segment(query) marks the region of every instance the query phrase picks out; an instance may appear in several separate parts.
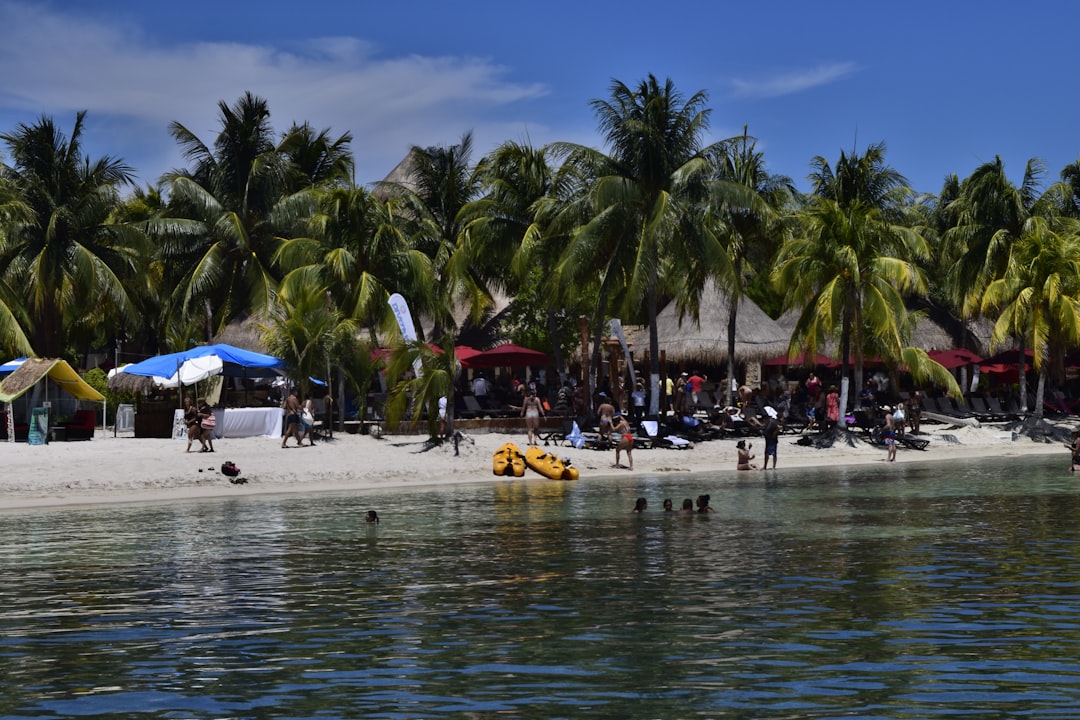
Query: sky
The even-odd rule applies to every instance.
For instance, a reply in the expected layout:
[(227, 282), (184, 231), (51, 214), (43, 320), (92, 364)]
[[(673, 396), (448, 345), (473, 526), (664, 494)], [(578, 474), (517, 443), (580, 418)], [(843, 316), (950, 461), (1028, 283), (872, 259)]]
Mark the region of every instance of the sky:
[(965, 176), (1000, 154), (1010, 178), (1019, 183), (1028, 158), (1045, 160), (1048, 183), (1080, 156), (1075, 32), (1080, 20), (1080, 3), (1068, 0), (1021, 4), (1014, 0), (875, 2), (676, 3), (601, 0), (534, 4), (506, 2), (365, 2), (361, 0), (147, 2), (143, 0), (0, 1), (0, 134), (49, 116), (68, 133), (79, 110), (87, 110), (82, 144), (89, 158), (122, 158), (146, 185), (184, 162), (168, 129), (178, 121), (210, 146), (219, 128), (218, 102), (232, 105), (247, 91), (267, 99), (276, 131), (302, 121), (337, 136), (350, 132), (360, 185), (381, 180), (413, 147), (450, 146), (472, 131), (475, 160), (507, 140), (542, 145), (562, 140), (605, 149), (590, 102), (608, 98), (614, 80), (634, 88), (649, 75), (671, 80), (686, 99), (701, 90), (709, 99), (709, 143), (747, 131), (756, 138), (771, 172), (790, 176), (802, 190), (815, 155), (835, 164), (840, 154), (884, 141), (887, 161), (920, 192), (938, 192), (947, 175)]

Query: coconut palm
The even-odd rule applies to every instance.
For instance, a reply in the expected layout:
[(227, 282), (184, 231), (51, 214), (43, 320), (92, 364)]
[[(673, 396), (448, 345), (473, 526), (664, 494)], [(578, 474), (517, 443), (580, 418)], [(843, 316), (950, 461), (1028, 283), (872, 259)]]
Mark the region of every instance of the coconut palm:
[[(458, 368), (451, 335), (445, 335), (446, 340), (440, 350), (433, 349), (431, 345), (421, 340), (403, 343), (392, 352), (387, 366), (386, 375), (390, 378), (400, 378), (391, 389), (388, 395), (386, 407), (387, 420), (391, 425), (398, 424), (411, 411), (411, 423), (414, 428), (426, 417), (430, 439), (438, 438), (437, 422), (439, 398), (447, 397), (447, 433), (452, 435), (454, 402), (453, 391), (453, 380)], [(418, 374), (411, 370), (418, 365), (421, 370)]]
[(1016, 337), (1023, 339), (1024, 347), (1032, 348), (1034, 369), (1039, 376), (1035, 406), (1035, 416), (1041, 418), (1048, 366), (1053, 358), (1060, 359), (1065, 349), (1080, 344), (1080, 222), (1075, 219), (1031, 217), (1022, 224), (1019, 237), (1010, 245), (1007, 266), (1001, 276), (991, 281), (983, 294), (980, 310), (988, 317), (997, 317), (991, 341), (993, 345), (1001, 345)]
[(770, 265), (786, 231), (781, 221), (780, 210), (789, 203), (795, 192), (791, 179), (785, 176), (773, 175), (767, 172), (763, 153), (757, 149), (756, 140), (749, 136), (745, 125), (743, 134), (716, 145), (713, 159), (716, 180), (710, 184), (710, 207), (720, 215), (721, 236), (731, 267), (726, 290), (730, 297), (727, 333), (728, 378), (735, 378), (735, 344), (737, 325), (737, 309), (745, 292), (749, 276)]
[(373, 330), (391, 318), (386, 298), (394, 291), (406, 293), (420, 301), (429, 298), (434, 282), (430, 258), (410, 244), (393, 209), (402, 202), (399, 198), (391, 198), (383, 202), (361, 187), (332, 187), (319, 193), (318, 209), (309, 221), (309, 235), (282, 241), (274, 260), (278, 266), (295, 268), (283, 278), (278, 292), (287, 299), (313, 285), (327, 288), (334, 303), (344, 316)]
[[(591, 102), (610, 155), (577, 145), (561, 144), (556, 148), (568, 154), (568, 162), (580, 167), (583, 176), (596, 178), (589, 193), (590, 218), (575, 234), (560, 262), (564, 276), (573, 276), (568, 270), (596, 273), (599, 269), (601, 302), (617, 294), (622, 313), (633, 316), (643, 309), (649, 325), (650, 415), (658, 413), (659, 387), (659, 364), (656, 319), (662, 285), (677, 262), (684, 270), (690, 265), (713, 269), (724, 263), (724, 251), (702, 219), (700, 208), (710, 167), (701, 139), (708, 127), (707, 95), (701, 91), (684, 100), (670, 79), (661, 85), (651, 74), (634, 89), (618, 81), (612, 82), (610, 99)], [(692, 300), (704, 284), (704, 273), (686, 287)]]
[(815, 353), (824, 338), (839, 334), (842, 354), (854, 351), (856, 371), (861, 373), (864, 333), (868, 329), (880, 343), (899, 354), (904, 345), (901, 329), (906, 313), (904, 295), (911, 292), (926, 293), (925, 277), (915, 260), (926, 256), (929, 249), (924, 239), (916, 230), (887, 222), (880, 211), (855, 200), (844, 207), (836, 200), (817, 196), (800, 215), (800, 236), (790, 241), (780, 250), (772, 276), (777, 287), (785, 290), (787, 307), (803, 308), (792, 336), (792, 349), (804, 346), (809, 355)]
[(324, 377), (328, 383), (335, 349), (356, 336), (356, 325), (343, 317), (327, 300), (325, 289), (321, 287), (309, 287), (305, 293), (295, 295), (288, 299), (280, 299), (271, 312), (269, 322), (262, 325), (262, 339), (268, 353), (283, 360), (290, 375), (298, 384), (303, 397), (310, 397), (311, 378)]
[(473, 143), (471, 133), (465, 133), (459, 144), (448, 147), (434, 146), (425, 148), (413, 147), (410, 152), (412, 164), (407, 181), (400, 183), (381, 182), (379, 190), (401, 198), (400, 219), (412, 245), (430, 258), (435, 276), (433, 301), (422, 302), (423, 298), (410, 297), (415, 306), (434, 320), (433, 337), (440, 338), (444, 328), (457, 329), (453, 311), (462, 300), (476, 316), (490, 301), (490, 295), (465, 263), (452, 263), (451, 259), (459, 248), (467, 219), (462, 211), (477, 195), (479, 186), (471, 162)]
[[(32, 348), (24, 329), (30, 325), (25, 315), (25, 300), (9, 286), (0, 275), (0, 347), (10, 355), (17, 354), (32, 354)], [(30, 208), (23, 202), (13, 184), (0, 173), (0, 248), (7, 247), (7, 231), (33, 222), (33, 215)]]
[[(1037, 216), (1048, 217), (1058, 214), (1052, 196), (1042, 192), (1041, 180), (1044, 173), (1044, 164), (1038, 159), (1030, 159), (1026, 164), (1021, 183), (1018, 187), (1006, 177), (1004, 164), (999, 156), (993, 161), (984, 163), (961, 183), (958, 197), (949, 206), (949, 212), (955, 219), (955, 225), (944, 233), (942, 250), (951, 270), (945, 278), (945, 284), (964, 317), (974, 317), (981, 309), (987, 287), (995, 279), (1003, 277), (1008, 267), (1012, 245), (1020, 239), (1030, 219)], [(1019, 363), (1019, 383), (1022, 406), (1026, 407), (1027, 389), (1024, 362)], [(1025, 354), (1025, 334), (1018, 335), (1021, 359)]]
[(289, 165), (289, 192), (297, 192), (307, 187), (338, 186), (348, 186), (352, 181), (355, 168), (353, 156), (349, 147), (353, 137), (348, 132), (334, 139), (329, 128), (317, 132), (306, 122), (302, 124), (295, 124), (287, 131), (277, 147)]
[(554, 153), (551, 147), (537, 148), (508, 141), (478, 163), (476, 175), (484, 194), (466, 206), (462, 211), (467, 220), (462, 251), (455, 254), (454, 263), (464, 263), (476, 273), (485, 288), (502, 291), (513, 296), (515, 305), (538, 301), (544, 305), (543, 314), (555, 364), (562, 379), (565, 375), (557, 312), (564, 306), (556, 285), (547, 281), (568, 240), (569, 233), (559, 230), (561, 224), (554, 222), (559, 204), (567, 199), (568, 172), (560, 172), (554, 164)]
[(186, 316), (205, 311), (208, 337), (229, 322), (270, 308), (281, 274), (271, 262), (284, 237), (297, 233), (314, 208), (315, 193), (309, 188), (290, 193), (290, 183), (295, 183), (296, 171), (275, 144), (267, 102), (247, 92), (234, 106), (219, 102), (221, 128), (212, 150), (183, 125), (173, 122), (169, 129), (193, 167), (169, 173), (164, 179), (170, 192), (171, 216), (151, 223), (152, 230), (162, 241), (162, 254), (181, 271), (173, 300)]
[[(92, 161), (82, 153), (82, 136), (86, 111), (79, 112), (69, 137), (46, 115), (31, 125), (19, 124), (14, 131), (1, 135), (12, 161), (0, 167), (8, 192), (16, 194), (5, 203), (6, 219), (0, 258), (4, 281), (9, 288), (23, 288), (30, 319), (30, 343), (40, 355), (61, 356), (69, 343), (92, 337), (87, 317), (93, 316), (99, 324), (102, 317), (134, 317), (134, 307), (126, 289), (144, 245), (142, 234), (132, 225), (109, 222), (120, 202), (118, 189), (132, 182), (132, 170), (120, 160), (107, 157)], [(26, 349), (25, 337), (15, 326), (11, 313), (0, 313), (0, 329), (7, 342)]]

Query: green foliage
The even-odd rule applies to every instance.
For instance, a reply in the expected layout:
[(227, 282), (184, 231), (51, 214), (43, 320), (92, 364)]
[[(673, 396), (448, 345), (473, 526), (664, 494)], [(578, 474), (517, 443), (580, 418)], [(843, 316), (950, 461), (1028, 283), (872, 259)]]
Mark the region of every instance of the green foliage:
[(115, 422), (116, 411), (119, 404), (135, 404), (137, 397), (135, 393), (129, 391), (115, 392), (108, 389), (107, 374), (99, 368), (94, 368), (82, 374), (82, 379), (106, 398), (106, 406), (107, 416), (104, 424), (111, 424)]

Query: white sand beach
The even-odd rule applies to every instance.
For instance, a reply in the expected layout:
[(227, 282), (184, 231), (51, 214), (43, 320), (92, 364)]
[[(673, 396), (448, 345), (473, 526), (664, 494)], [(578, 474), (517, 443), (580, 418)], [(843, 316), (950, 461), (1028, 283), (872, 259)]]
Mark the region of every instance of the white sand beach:
[[(464, 435), (456, 456), (452, 442), (420, 453), (425, 436), (389, 436), (379, 439), (365, 435), (335, 434), (334, 439), (310, 447), (282, 449), (275, 438), (218, 439), (215, 453), (184, 452), (184, 441), (103, 436), (100, 428), (95, 440), (32, 446), (25, 443), (6, 443), (0, 447), (6, 469), (0, 481), (0, 508), (11, 509), (39, 506), (97, 503), (148, 502), (220, 496), (360, 490), (500, 481), (492, 472), (492, 453), (509, 440), (525, 448), (524, 434), (481, 433)], [(614, 451), (580, 450), (564, 446), (547, 448), (562, 457), (569, 457), (581, 473), (580, 483), (604, 476), (631, 476), (714, 471), (735, 473), (736, 439), (699, 442), (689, 449), (641, 449), (634, 451), (634, 471), (613, 468)], [(928, 425), (921, 436), (931, 440), (927, 450), (900, 449), (896, 463), (1044, 454), (1059, 455), (1064, 469), (1069, 465), (1068, 451), (1059, 443), (1042, 443), (1014, 435), (1004, 426), (985, 425), (980, 427)], [(885, 466), (885, 450), (865, 443), (821, 449), (794, 444), (798, 436), (786, 434), (780, 438), (777, 474), (814, 466), (873, 463)], [(226, 459), (238, 465), (247, 484), (233, 484), (219, 470)], [(758, 464), (765, 444), (760, 438), (750, 438)], [(526, 478), (544, 479), (527, 470)]]

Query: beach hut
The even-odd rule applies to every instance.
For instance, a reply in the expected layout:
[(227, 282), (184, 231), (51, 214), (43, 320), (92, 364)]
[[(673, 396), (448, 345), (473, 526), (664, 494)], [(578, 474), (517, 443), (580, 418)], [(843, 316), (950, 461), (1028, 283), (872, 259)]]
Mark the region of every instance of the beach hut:
[[(34, 358), (26, 360), (0, 383), (0, 402), (4, 410), (7, 440), (12, 443), (16, 438), (16, 427), (26, 427), (28, 433), (48, 434), (59, 418), (74, 416), (79, 412), (78, 401), (101, 402), (104, 419), (106, 398), (83, 380), (67, 362), (61, 359)], [(91, 436), (97, 423), (93, 421), (90, 430)]]
[[(727, 362), (728, 346), (728, 325), (730, 298), (711, 281), (706, 286), (702, 294), (698, 322), (688, 316), (680, 318), (675, 302), (669, 303), (657, 316), (658, 350), (665, 355), (667, 360), (685, 365), (721, 366)], [(745, 295), (738, 304), (735, 344), (735, 361), (755, 363), (787, 352), (790, 334)], [(636, 339), (638, 347), (648, 348), (648, 334), (645, 330)]]

